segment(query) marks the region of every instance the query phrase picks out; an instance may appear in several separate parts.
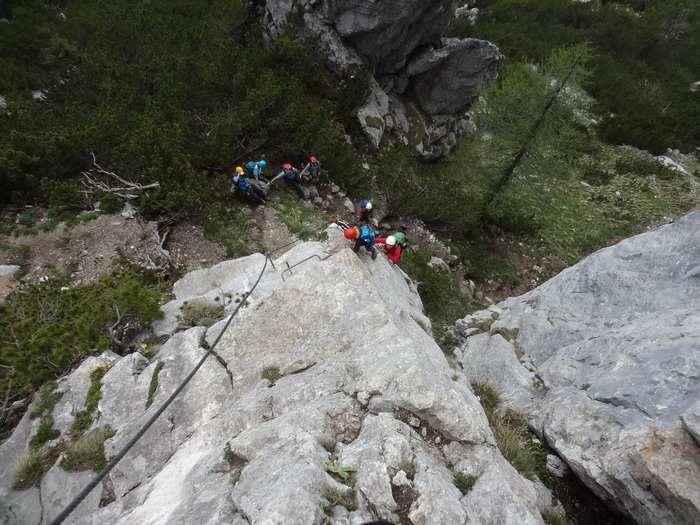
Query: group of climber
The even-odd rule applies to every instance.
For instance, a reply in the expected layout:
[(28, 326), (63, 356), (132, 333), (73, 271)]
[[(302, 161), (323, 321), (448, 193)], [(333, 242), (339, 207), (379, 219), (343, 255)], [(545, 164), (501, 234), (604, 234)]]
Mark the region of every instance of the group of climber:
[[(301, 199), (305, 199), (305, 194), (299, 182), (306, 174), (312, 183), (319, 183), (321, 172), (321, 164), (315, 156), (311, 156), (305, 167), (300, 171), (287, 162), (281, 166), (282, 171), (270, 180), (264, 178), (263, 171), (267, 164), (266, 160), (251, 161), (242, 166), (237, 166), (231, 178), (233, 188), (240, 191), (256, 203), (261, 204), (266, 202), (270, 188), (276, 180), (283, 179), (298, 194)], [(408, 244), (404, 227), (394, 234), (383, 238), (377, 238), (371, 227), (371, 223), (375, 208), (370, 200), (363, 200), (360, 204), (360, 212), (357, 220), (358, 226), (352, 226), (341, 220), (331, 219), (331, 221), (343, 229), (345, 238), (354, 241), (353, 250), (356, 254), (363, 246), (371, 255), (374, 261), (377, 257), (377, 250), (375, 246), (380, 244), (390, 263), (397, 264)]]
[(373, 260), (376, 260), (378, 251), (374, 245), (380, 245), (383, 251), (386, 255), (390, 263), (394, 264), (398, 263), (404, 250), (408, 247), (408, 241), (406, 235), (406, 230), (403, 225), (397, 232), (384, 238), (377, 238), (374, 232), (369, 226), (370, 219), (374, 209), (370, 201), (362, 201), (360, 215), (358, 222), (359, 226), (351, 226), (347, 223), (341, 220), (333, 219), (329, 221), (342, 229), (345, 238), (354, 242), (352, 250), (357, 254), (362, 246), (370, 253)]
[(260, 204), (265, 203), (272, 184), (279, 179), (283, 179), (298, 195), (301, 199), (305, 199), (305, 194), (299, 182), (307, 173), (310, 181), (316, 183), (320, 180), (321, 170), (321, 164), (315, 156), (311, 156), (308, 162), (301, 172), (288, 163), (281, 165), (282, 171), (269, 181), (263, 176), (263, 170), (267, 165), (266, 160), (251, 161), (242, 166), (237, 166), (231, 178), (233, 189), (238, 190), (247, 196), (254, 202)]

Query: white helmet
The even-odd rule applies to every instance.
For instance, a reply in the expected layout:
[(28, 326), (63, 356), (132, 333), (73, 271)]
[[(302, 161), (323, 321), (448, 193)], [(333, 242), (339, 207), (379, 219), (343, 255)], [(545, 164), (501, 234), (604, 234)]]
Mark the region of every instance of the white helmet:
[(372, 203), (370, 202), (368, 202), (365, 207), (365, 209), (370, 210), (372, 209)]
[(394, 236), (393, 235), (386, 237), (386, 245), (391, 246), (395, 246), (396, 244), (396, 240)]

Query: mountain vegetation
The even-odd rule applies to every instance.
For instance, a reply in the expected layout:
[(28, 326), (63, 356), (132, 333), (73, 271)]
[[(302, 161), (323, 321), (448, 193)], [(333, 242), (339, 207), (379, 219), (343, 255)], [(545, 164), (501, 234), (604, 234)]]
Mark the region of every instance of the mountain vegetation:
[[(228, 179), (234, 165), (263, 156), (273, 165), (318, 155), (327, 177), (356, 196), (383, 197), (389, 215), (418, 217), (443, 238), (476, 281), (512, 279), (513, 269), (504, 254), (492, 252), (488, 239), (503, 239), (509, 250), (539, 258), (549, 255), (573, 264), (593, 248), (663, 213), (681, 213), (697, 203), (698, 163), (692, 156), (700, 145), (700, 20), (691, 0), (637, 0), (576, 2), (568, 0), (477, 0), (468, 4), (479, 9), (475, 22), (459, 17), (449, 26), (447, 36), (485, 39), (495, 43), (508, 58), (498, 80), (470, 109), (476, 130), (446, 158), (429, 164), (419, 162), (408, 149), (388, 137), (378, 154), (367, 149), (355, 112), (365, 101), (372, 63), (341, 80), (327, 67), (314, 39), (296, 38), (297, 19), (290, 15), (281, 37), (269, 40), (251, 8), (231, 0), (154, 0), (136, 3), (123, 0), (5, 0), (0, 7), (0, 195), (4, 233), (14, 232), (27, 204), (44, 208), (51, 216), (88, 210), (118, 211), (129, 200), (145, 217), (174, 221), (227, 216)], [(162, 290), (148, 286), (128, 271), (67, 294), (60, 279), (16, 292), (2, 307), (3, 325), (0, 329), (0, 393), (32, 391), (64, 371), (93, 348), (125, 344), (114, 331), (127, 319), (145, 326), (156, 316)], [(437, 270), (426, 270), (426, 253), (407, 253), (404, 267), (421, 282), (425, 306), (441, 328), (463, 316), (471, 306)], [(691, 168), (680, 171), (652, 156), (662, 154)], [(222, 220), (220, 229), (236, 228)]]

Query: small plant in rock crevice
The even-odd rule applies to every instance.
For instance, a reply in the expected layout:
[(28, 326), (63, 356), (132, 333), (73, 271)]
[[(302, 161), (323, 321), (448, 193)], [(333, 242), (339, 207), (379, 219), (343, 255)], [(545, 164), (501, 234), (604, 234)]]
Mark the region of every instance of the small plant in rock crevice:
[(462, 494), (465, 494), (472, 490), (478, 478), (477, 476), (467, 475), (461, 472), (454, 473), (454, 482), (455, 486), (459, 489)]
[(12, 468), (13, 478), (13, 489), (20, 491), (26, 490), (32, 487), (38, 487), (40, 482), (44, 475), (54, 464), (60, 453), (60, 447), (41, 447), (36, 449), (31, 449), (26, 453), (18, 457), (14, 463)]
[(504, 458), (521, 474), (528, 479), (533, 479), (544, 472), (541, 467), (542, 459), (540, 454), (541, 446), (534, 439), (522, 414), (509, 409), (502, 414), (497, 410), (501, 404), (501, 392), (495, 387), (486, 381), (471, 379), (471, 385), (474, 392), (478, 397), (485, 412), (499, 449)]
[(402, 422), (406, 424), (409, 424), (410, 419), (412, 415), (411, 414), (411, 413), (406, 410), (401, 408), (398, 408), (394, 410), (393, 415), (395, 419)]
[(235, 486), (238, 482), (239, 481), (242, 474), (243, 468), (244, 467), (240, 467), (232, 472), (230, 475), (230, 480), (231, 484)]
[(331, 454), (335, 452), (337, 445), (337, 440), (331, 437), (327, 436), (323, 436), (318, 439), (319, 444), (327, 451)]
[(151, 406), (153, 402), (153, 398), (158, 386), (158, 377), (161, 370), (164, 366), (164, 361), (159, 361), (154, 368), (149, 388), (148, 396), (145, 405), (146, 410)]
[(75, 439), (86, 431), (93, 424), (93, 414), (97, 408), (102, 395), (101, 390), (103, 376), (109, 371), (113, 365), (111, 361), (94, 367), (88, 367), (88, 376), (90, 380), (90, 386), (87, 393), (85, 403), (85, 409), (76, 413), (74, 421), (70, 431), (73, 439)]
[(354, 490), (340, 491), (328, 484), (323, 484), (321, 487), (321, 495), (330, 503), (323, 508), (326, 515), (331, 516), (335, 506), (341, 506), (352, 512), (357, 509), (356, 494)]
[(95, 472), (99, 472), (106, 466), (107, 462), (104, 452), (104, 442), (115, 435), (116, 431), (112, 430), (109, 425), (103, 428), (96, 428), (87, 433), (80, 436), (75, 440), (67, 444), (60, 465), (65, 471), (76, 471), (92, 469)]
[(338, 464), (337, 459), (332, 462), (325, 462), (325, 469), (330, 472), (340, 477), (344, 481), (349, 480), (351, 475), (356, 471), (350, 467), (345, 467)]
[(488, 318), (484, 319), (480, 319), (472, 318), (468, 324), (468, 328), (473, 328), (477, 329), (479, 333), (489, 333), (491, 329), (492, 324), (498, 319), (498, 314), (494, 313)]
[(47, 442), (60, 437), (60, 431), (53, 428), (53, 411), (55, 403), (61, 396), (53, 391), (57, 388), (57, 383), (52, 381), (44, 384), (34, 396), (34, 405), (30, 417), (41, 417), (40, 425), (36, 433), (29, 443), (30, 450), (38, 450)]
[(488, 382), (475, 379), (471, 379), (470, 382), (472, 389), (479, 400), (482, 406), (487, 412), (496, 410), (500, 405), (502, 401), (501, 398), (501, 392)]
[(519, 332), (519, 328), (513, 328), (497, 327), (490, 330), (490, 335), (492, 336), (497, 334), (502, 336), (505, 339), (510, 342), (512, 342), (516, 340), (518, 336)]
[(228, 462), (229, 464), (233, 465), (233, 464), (235, 460), (235, 455), (232, 450), (231, 448), (230, 441), (225, 444), (223, 456), (224, 460)]
[(180, 308), (181, 313), (177, 317), (178, 322), (182, 325), (189, 326), (203, 326), (207, 327), (211, 326), (217, 322), (223, 317), (225, 305), (218, 302), (213, 302), (202, 299), (201, 300), (185, 301)]
[(416, 472), (416, 467), (413, 461), (409, 459), (403, 459), (399, 465), (399, 469), (404, 471), (407, 477), (412, 480), (414, 479)]
[(261, 374), (261, 377), (270, 381), (273, 386), (276, 381), (280, 379), (281, 375), (280, 372), (279, 367), (275, 366), (265, 366)]
[(547, 525), (568, 525), (568, 521), (566, 517), (562, 515), (551, 509), (544, 509), (541, 513), (542, 518)]

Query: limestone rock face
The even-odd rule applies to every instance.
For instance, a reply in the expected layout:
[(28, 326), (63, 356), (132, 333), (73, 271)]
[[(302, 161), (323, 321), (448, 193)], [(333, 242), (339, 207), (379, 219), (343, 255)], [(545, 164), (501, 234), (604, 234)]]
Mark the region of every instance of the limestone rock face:
[[(463, 341), (456, 352), (466, 375), (490, 380), (501, 387), (511, 406), (524, 413), (531, 424), (594, 492), (639, 524), (700, 524), (700, 452), (698, 428), (700, 384), (700, 212), (694, 212), (674, 223), (626, 240), (596, 253), (525, 295), (511, 299), (457, 322)], [(480, 333), (476, 326), (485, 320), (494, 321), (488, 333)]]
[(364, 57), (378, 57), (377, 72), (381, 74), (395, 73), (404, 67), (408, 55), (421, 44), (438, 43), (453, 16), (456, 4), (455, 0), (437, 0), (429, 2), (422, 0), (330, 0), (322, 4), (322, 13), (328, 19), (333, 20), (333, 25), (339, 35), (351, 43)]
[(406, 72), (412, 79), (414, 96), (423, 110), (432, 115), (457, 113), (468, 105), (476, 94), (486, 89), (490, 83), (497, 78), (498, 71), (505, 58), (496, 46), (489, 42), (475, 39), (442, 39), (440, 47), (424, 50), (409, 62)]
[[(464, 375), (451, 368), (434, 340), (414, 284), (401, 270), (381, 257), (373, 261), (368, 253), (353, 254), (339, 229), (330, 227), (326, 241), (301, 243), (272, 261), (259, 254), (188, 274), (175, 287), (175, 298), (159, 326), (160, 334), (174, 332), (177, 307), (187, 300), (224, 300), (227, 314), (239, 309), (226, 330), (227, 318), (212, 326), (176, 331), (151, 360), (137, 354), (123, 357), (107, 352), (84, 362), (75, 372), (59, 381), (61, 395), (54, 410), (54, 425), (66, 440), (76, 413), (84, 409), (90, 370), (99, 365), (109, 368), (102, 380), (102, 396), (92, 426), (109, 426), (118, 432), (103, 445), (107, 458), (117, 455), (156, 413), (197, 366), (198, 372), (89, 497), (70, 515), (69, 523), (234, 524), (356, 524), (381, 518), (399, 522), (455, 524), (543, 524), (540, 512), (556, 503), (543, 500), (535, 484), (523, 478), (499, 453), (486, 418)], [(12, 491), (12, 464), (38, 429), (39, 421), (26, 415), (12, 436), (0, 446), (0, 523), (47, 524), (71, 502), (93, 476), (90, 471), (67, 472), (55, 463), (38, 487), (22, 492)], [(345, 485), (325, 467), (333, 462), (355, 470), (353, 486)], [(479, 477), (472, 491), (464, 496), (452, 482), (456, 472)], [(145, 406), (150, 391), (154, 404)], [(344, 504), (328, 500), (346, 497)], [(214, 354), (202, 360), (211, 346)]]
[[(403, 143), (408, 144), (409, 137), (426, 136), (426, 140), (410, 144), (415, 155), (425, 160), (435, 160), (454, 147), (458, 138), (469, 130), (469, 125), (463, 114), (477, 93), (485, 89), (496, 77), (504, 58), (496, 46), (488, 42), (474, 39), (446, 39), (442, 37), (450, 21), (454, 18), (458, 2), (454, 0), (327, 0), (269, 0), (264, 4), (262, 20), (270, 38), (276, 38), (290, 13), (300, 21), (298, 32), (303, 36), (319, 35), (319, 49), (326, 57), (331, 68), (342, 78), (362, 73), (362, 66), (370, 64), (376, 77), (371, 80), (367, 102), (358, 110), (358, 118), (371, 148), (376, 150), (386, 133), (392, 133)], [(426, 117), (414, 115), (409, 122), (403, 108), (416, 103)]]

